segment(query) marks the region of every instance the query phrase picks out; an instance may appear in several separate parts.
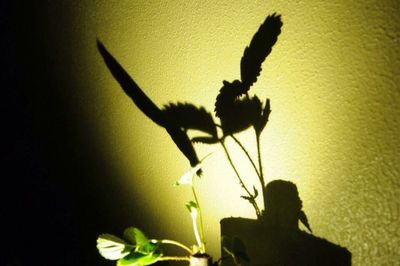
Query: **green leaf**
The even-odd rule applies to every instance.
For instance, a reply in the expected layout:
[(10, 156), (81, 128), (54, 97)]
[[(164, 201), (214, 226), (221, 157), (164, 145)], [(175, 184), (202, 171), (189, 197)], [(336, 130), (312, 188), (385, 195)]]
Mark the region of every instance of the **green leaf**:
[(198, 213), (198, 205), (193, 201), (189, 201), (191, 202), (186, 203), (186, 205), (185, 205), (189, 211), (193, 219), (195, 219), (197, 217)]
[(109, 234), (102, 234), (98, 237), (97, 242), (97, 250), (98, 248), (100, 254), (105, 258), (111, 260), (116, 260), (122, 258), (127, 255), (128, 255), (130, 251), (134, 247), (128, 244), (123, 240), (113, 235)]
[(156, 252), (158, 247), (159, 247), (159, 243), (158, 242), (154, 242), (151, 240), (150, 240), (145, 243), (137, 247), (139, 248), (136, 250), (144, 254), (150, 254)]
[(125, 229), (123, 235), (125, 240), (134, 245), (136, 245), (135, 232), (135, 228), (133, 227), (129, 227)]
[(135, 243), (139, 246), (146, 245), (149, 240), (141, 230), (137, 228), (133, 227), (131, 230), (134, 238), (135, 239)]
[(134, 252), (130, 254), (121, 259), (117, 261), (117, 266), (136, 266), (149, 265), (157, 262), (158, 260), (161, 256), (161, 254), (155, 254), (157, 253), (151, 254), (143, 254), (139, 252)]
[(189, 202), (185, 204), (187, 205), (185, 205), (187, 208), (191, 213), (195, 211), (197, 212), (198, 208), (198, 204), (197, 206), (196, 202), (192, 201)]
[(156, 251), (158, 247), (158, 242), (155, 240), (149, 240), (141, 230), (137, 228), (133, 227), (128, 227), (124, 232), (124, 238), (129, 242), (135, 245), (136, 245), (136, 251), (146, 254), (148, 254), (152, 253)]

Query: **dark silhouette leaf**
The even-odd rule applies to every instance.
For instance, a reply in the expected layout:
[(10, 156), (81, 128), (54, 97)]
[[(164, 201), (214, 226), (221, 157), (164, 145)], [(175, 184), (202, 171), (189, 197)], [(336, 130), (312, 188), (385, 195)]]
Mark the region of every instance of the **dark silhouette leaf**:
[(256, 190), (255, 186), (253, 186), (254, 194), (253, 198), (256, 199), (258, 197), (259, 193), (257, 189)]
[(180, 103), (174, 104), (170, 103), (169, 105), (166, 105), (162, 111), (165, 116), (172, 122), (175, 123), (185, 130), (190, 129), (194, 129), (202, 131), (207, 133), (215, 137), (217, 136), (217, 130), (211, 114), (203, 107), (196, 107), (195, 105), (188, 103)]
[(245, 196), (243, 195), (239, 197), (243, 198), (242, 199), (246, 200), (251, 204), (253, 204), (255, 201), (255, 197), (253, 195), (249, 196)]
[(252, 84), (256, 82), (259, 75), (261, 71), (261, 65), (265, 59), (270, 53), (274, 44), (276, 43), (278, 35), (280, 34), (281, 30), (282, 23), (280, 15), (276, 15), (275, 13), (266, 18), (264, 22), (259, 28), (253, 37), (248, 47), (245, 48), (240, 67), (241, 73), (241, 80), (243, 84), (243, 88), (246, 93)]
[(228, 135), (240, 132), (246, 129), (252, 125), (256, 114), (257, 116), (257, 112), (255, 112), (253, 101), (252, 101), (247, 98), (237, 100), (232, 104), (232, 108), (231, 112), (226, 114), (225, 116), (221, 117), (221, 125), (224, 135)]
[(234, 133), (239, 132), (249, 127), (251, 123), (250, 122), (244, 111), (242, 110), (246, 108), (243, 100), (239, 99), (239, 96), (243, 94), (241, 81), (236, 80), (231, 83), (223, 80), (223, 86), (220, 90), (219, 94), (216, 99), (215, 108), (216, 116), (220, 118), (221, 122), (221, 126), (225, 136)]
[(98, 39), (97, 44), (98, 49), (111, 73), (118, 82), (127, 95), (131, 98), (138, 108), (148, 117), (157, 124), (165, 128), (177, 146), (190, 162), (191, 166), (195, 166), (199, 161), (191, 142), (184, 129), (171, 118), (171, 119), (165, 115), (138, 86), (129, 75), (116, 60), (106, 49)]
[(243, 195), (240, 197), (246, 200), (251, 201), (252, 199), (252, 197), (248, 196), (243, 196)]
[(187, 158), (190, 162), (191, 166), (196, 166), (199, 162), (199, 160), (192, 144), (186, 132), (180, 128), (178, 127), (166, 127), (166, 129), (169, 134), (177, 146), (180, 150)]
[(241, 94), (241, 83), (238, 81), (234, 81), (233, 83), (225, 82), (223, 88), (221, 88), (220, 93), (217, 98), (216, 105), (216, 112), (221, 121), (221, 125), (224, 135), (230, 135), (242, 131), (255, 124), (260, 118), (262, 105), (259, 99), (255, 96), (251, 98), (247, 97), (239, 97)]
[(232, 111), (232, 105), (233, 103), (238, 97), (244, 93), (242, 89), (242, 83), (238, 80), (236, 80), (231, 83), (226, 81), (223, 81), (223, 86), (220, 90), (218, 95), (216, 99), (215, 108), (215, 112), (217, 117), (221, 117), (225, 116)]
[(267, 97), (266, 102), (266, 103), (264, 107), (261, 120), (260, 125), (259, 133), (261, 133), (263, 129), (264, 129), (266, 125), (269, 120), (269, 116), (271, 112), (270, 103), (270, 101)]
[(219, 142), (220, 140), (220, 139), (213, 137), (206, 136), (204, 137), (196, 137), (192, 138), (192, 142), (195, 143), (210, 144), (214, 144)]
[(162, 112), (140, 88), (113, 56), (109, 53), (102, 43), (97, 39), (97, 45), (98, 49), (104, 60), (106, 64), (113, 76), (118, 82), (124, 91), (133, 101), (136, 105), (143, 113), (157, 124), (164, 127), (164, 120)]
[(261, 133), (265, 127), (268, 121), (270, 113), (271, 113), (270, 106), (270, 101), (267, 97), (266, 102), (266, 103), (263, 109), (262, 108), (262, 104), (260, 100), (259, 100), (257, 96), (254, 96), (254, 100), (258, 102), (257, 103), (259, 106), (259, 117), (255, 120), (253, 125), (257, 135), (260, 136)]

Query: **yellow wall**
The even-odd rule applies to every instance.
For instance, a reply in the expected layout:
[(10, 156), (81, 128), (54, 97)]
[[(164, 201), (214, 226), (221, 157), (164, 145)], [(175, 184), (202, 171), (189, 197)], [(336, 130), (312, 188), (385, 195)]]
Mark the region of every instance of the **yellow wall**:
[[(354, 265), (394, 265), (400, 258), (400, 228), (398, 224), (400, 216), (400, 137), (400, 109), (399, 105), (400, 89), (400, 26), (398, 1), (292, 1), (220, 1), (80, 1), (74, 4), (67, 4), (71, 22), (64, 30), (72, 57), (70, 71), (74, 72), (73, 102), (87, 126), (93, 128), (101, 152), (115, 172), (115, 182), (127, 200), (143, 203), (153, 236), (175, 238), (184, 242), (194, 243), (184, 203), (192, 197), (184, 188), (176, 188), (172, 186), (178, 176), (187, 169), (188, 163), (164, 130), (155, 125), (140, 112), (114, 81), (96, 50), (95, 40), (98, 36), (110, 51), (131, 74), (146, 93), (160, 106), (171, 101), (189, 101), (213, 110), (214, 99), (224, 80), (231, 81), (240, 77), (239, 64), (244, 48), (266, 15), (276, 12), (282, 14), (283, 30), (270, 56), (264, 64), (262, 74), (251, 92), (271, 99), (272, 113), (263, 137), (262, 145), (265, 171), (269, 180), (279, 178), (291, 180), (298, 185), (305, 209), (315, 234), (349, 248), (353, 255)], [(248, 203), (239, 198), (241, 192), (219, 146), (199, 146), (200, 158), (213, 150), (212, 159), (206, 163), (204, 176), (198, 185), (207, 227), (206, 234), (210, 253), (217, 257), (219, 253), (219, 219), (231, 216), (255, 217)], [(256, 179), (245, 164), (241, 170), (251, 183)], [(251, 134), (241, 134), (241, 139), (250, 139)], [(57, 18), (53, 17), (50, 21), (57, 24)], [(114, 202), (116, 209), (120, 202)], [(123, 210), (132, 213), (136, 210)]]

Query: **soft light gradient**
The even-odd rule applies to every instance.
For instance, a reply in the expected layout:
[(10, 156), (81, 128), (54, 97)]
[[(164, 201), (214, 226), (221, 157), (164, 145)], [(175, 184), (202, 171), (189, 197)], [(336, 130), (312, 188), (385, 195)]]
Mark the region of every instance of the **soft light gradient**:
[[(138, 110), (112, 77), (96, 50), (95, 41), (97, 36), (157, 105), (161, 106), (171, 101), (188, 101), (212, 110), (215, 98), (224, 80), (232, 81), (240, 77), (239, 65), (243, 50), (267, 15), (275, 12), (282, 14), (283, 30), (271, 54), (263, 65), (263, 71), (257, 83), (250, 91), (263, 99), (270, 97), (272, 111), (269, 123), (262, 136), (262, 154), (267, 181), (277, 178), (291, 180), (297, 184), (314, 233), (348, 248), (353, 254), (353, 265), (395, 265), (400, 260), (400, 229), (398, 224), (400, 216), (400, 140), (398, 136), (400, 129), (399, 85), (400, 81), (400, 10), (398, 1), (295, 1), (220, 1), (80, 1), (70, 5), (71, 25), (66, 31), (71, 49), (78, 52), (72, 54), (76, 88), (69, 97), (77, 108), (77, 112), (95, 134), (89, 137), (97, 139), (100, 152), (115, 171), (115, 182), (127, 200), (143, 203), (146, 219), (152, 221), (149, 226), (158, 237), (172, 238), (189, 244), (195, 242), (191, 229), (190, 217), (183, 204), (192, 198), (190, 192), (183, 187), (173, 187), (174, 181), (190, 167), (164, 129), (158, 127)], [(219, 257), (219, 219), (231, 216), (255, 217), (250, 205), (239, 197), (242, 192), (219, 146), (200, 146), (197, 151), (201, 157), (213, 151), (212, 157), (206, 162), (202, 179), (196, 182), (205, 218), (208, 251), (215, 257)], [(256, 153), (253, 135), (250, 131), (238, 136)], [(257, 182), (249, 165), (242, 165), (240, 169), (248, 182)], [(236, 161), (244, 158), (238, 150), (235, 154)], [(133, 216), (135, 210), (123, 210)]]

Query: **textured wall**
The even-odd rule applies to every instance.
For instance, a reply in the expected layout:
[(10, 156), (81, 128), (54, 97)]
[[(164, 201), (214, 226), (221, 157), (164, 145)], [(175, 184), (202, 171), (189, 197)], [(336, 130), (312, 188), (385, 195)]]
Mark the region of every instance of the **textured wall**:
[[(244, 48), (266, 15), (276, 11), (283, 15), (283, 30), (271, 55), (264, 64), (262, 75), (252, 91), (263, 98), (270, 97), (273, 111), (262, 142), (265, 171), (269, 180), (279, 178), (291, 180), (297, 183), (312, 227), (316, 234), (349, 248), (353, 254), (354, 265), (398, 265), (400, 258), (400, 228), (398, 224), (400, 216), (400, 139), (398, 135), (400, 128), (400, 50), (400, 9), (398, 1), (297, 1), (293, 4), (286, 1), (231, 1), (81, 1), (75, 4), (67, 4), (71, 23), (57, 33), (67, 37), (64, 49), (70, 65), (65, 69), (74, 73), (75, 88), (66, 96), (75, 109), (73, 115), (79, 116), (95, 132), (100, 152), (115, 171), (115, 182), (128, 201), (142, 202), (146, 207), (144, 216), (153, 221), (148, 227), (154, 230), (153, 236), (166, 236), (187, 241), (194, 241), (190, 231), (190, 222), (183, 205), (190, 197), (190, 193), (172, 186), (175, 180), (188, 166), (186, 160), (178, 151), (164, 130), (157, 127), (137, 110), (109, 74), (95, 48), (95, 38), (99, 37), (155, 102), (160, 106), (170, 101), (190, 101), (213, 110), (213, 101), (224, 80), (239, 79), (239, 63)], [(239, 198), (240, 189), (219, 147), (199, 147), (200, 157), (214, 150), (213, 159), (207, 163), (204, 177), (199, 183), (199, 193), (203, 203), (207, 227), (206, 231), (210, 252), (216, 256), (219, 252), (219, 221), (222, 217), (233, 216), (255, 217), (249, 205)], [(245, 164), (241, 169), (252, 183), (256, 179)], [(57, 19), (49, 13), (49, 23), (57, 23)], [(245, 141), (252, 136), (246, 133), (239, 136)], [(134, 220), (126, 224), (143, 225), (141, 221)], [(176, 227), (178, 220), (183, 229)], [(66, 8), (59, 4), (54, 8)]]

